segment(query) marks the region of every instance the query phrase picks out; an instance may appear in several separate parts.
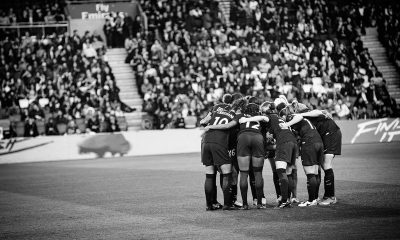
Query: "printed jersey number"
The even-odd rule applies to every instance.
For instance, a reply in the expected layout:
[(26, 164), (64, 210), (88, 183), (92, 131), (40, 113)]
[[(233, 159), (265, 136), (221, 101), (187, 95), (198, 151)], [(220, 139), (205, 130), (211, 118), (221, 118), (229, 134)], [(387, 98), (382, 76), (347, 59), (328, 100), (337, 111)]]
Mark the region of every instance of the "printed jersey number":
[(309, 125), (311, 129), (315, 129), (315, 128), (312, 124), (308, 119), (304, 118), (303, 120), (305, 120)]
[(221, 117), (216, 117), (214, 122), (213, 125), (224, 124), (226, 124), (230, 121), (226, 118), (222, 118), (221, 120)]
[(260, 126), (261, 125), (257, 122), (256, 124), (252, 125), (250, 124), (255, 122), (246, 122), (246, 128), (251, 128), (259, 130)]

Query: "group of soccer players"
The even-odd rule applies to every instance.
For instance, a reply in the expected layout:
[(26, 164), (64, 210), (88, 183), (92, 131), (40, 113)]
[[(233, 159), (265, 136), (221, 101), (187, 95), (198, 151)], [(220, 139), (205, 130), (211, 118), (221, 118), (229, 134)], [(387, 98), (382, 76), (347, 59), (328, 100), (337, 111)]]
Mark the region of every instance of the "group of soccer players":
[[(261, 103), (256, 97), (243, 97), (239, 94), (225, 94), (222, 99), (222, 103), (215, 105), (205, 118), (200, 122), (205, 128), (201, 148), (202, 162), (206, 169), (205, 191), (207, 210), (216, 210), (221, 208), (225, 210), (233, 210), (238, 209), (249, 210), (249, 206), (247, 198), (249, 176), (254, 203), (258, 209), (266, 208), (266, 200), (264, 196), (264, 180), (262, 174), (265, 158), (269, 159), (273, 173), (273, 178), (278, 204), (275, 209), (291, 208), (293, 202), (298, 203), (296, 196), (297, 175), (296, 160), (299, 155), (307, 178), (308, 200), (297, 204), (301, 207), (320, 205), (328, 206), (337, 202), (334, 189), (334, 175), (332, 167), (333, 158), (341, 153), (341, 131), (329, 114), (319, 110), (310, 110), (305, 105), (294, 101), (290, 104), (285, 97), (281, 96), (273, 101)], [(224, 205), (218, 204), (216, 180), (217, 172), (220, 172), (220, 182), (224, 198)], [(324, 186), (325, 192), (323, 198), (319, 199), (319, 188), (321, 181), (321, 167), (324, 172)], [(238, 202), (236, 198), (238, 181), (243, 203)]]

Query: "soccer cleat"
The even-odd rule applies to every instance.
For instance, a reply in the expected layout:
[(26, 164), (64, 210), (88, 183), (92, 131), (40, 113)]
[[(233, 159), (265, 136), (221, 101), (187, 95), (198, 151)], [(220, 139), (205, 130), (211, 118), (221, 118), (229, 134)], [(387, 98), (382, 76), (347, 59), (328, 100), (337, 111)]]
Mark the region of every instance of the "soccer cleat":
[(223, 207), (223, 205), (218, 202), (214, 203), (213, 202), (212, 206), (217, 209), (222, 209)]
[(266, 205), (264, 204), (257, 204), (257, 209), (266, 209)]
[(235, 206), (231, 205), (224, 205), (222, 208), (222, 210), (226, 211), (226, 210), (230, 211), (231, 210), (237, 210), (237, 208)]
[(290, 201), (286, 201), (286, 202), (283, 203), (283, 202), (278, 205), (279, 206), (274, 207), (274, 209), (277, 209), (290, 208), (292, 207)]
[(337, 202), (337, 201), (336, 197), (329, 197), (325, 198), (318, 204), (324, 206), (328, 206), (334, 204), (338, 203)]
[(316, 199), (311, 202), (307, 201), (306, 201), (299, 204), (298, 206), (301, 207), (315, 206), (319, 204), (318, 203)]
[(206, 207), (206, 211), (214, 211), (219, 209), (217, 208), (216, 208), (212, 205), (210, 205)]
[(239, 208), (243, 206), (243, 204), (237, 201), (236, 200), (233, 204), (234, 206)]
[(250, 209), (249, 205), (244, 205), (239, 209), (242, 210), (249, 210)]
[(300, 201), (296, 198), (292, 198), (291, 201), (291, 203), (300, 203)]

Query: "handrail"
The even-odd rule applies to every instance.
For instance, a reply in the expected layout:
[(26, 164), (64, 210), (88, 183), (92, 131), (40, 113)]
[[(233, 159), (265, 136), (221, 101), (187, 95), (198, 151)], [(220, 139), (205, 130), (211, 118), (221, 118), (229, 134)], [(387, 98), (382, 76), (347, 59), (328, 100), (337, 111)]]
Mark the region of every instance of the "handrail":
[(28, 27), (30, 28), (41, 27), (45, 26), (46, 27), (55, 27), (64, 26), (68, 26), (69, 22), (67, 21), (53, 21), (49, 22), (32, 22), (34, 23), (26, 22), (21, 22), (15, 23), (8, 25), (0, 25), (0, 28), (19, 28), (23, 27), (24, 28)]
[(11, 29), (16, 28), (14, 29), (21, 28), (40, 28), (57, 27), (68, 27), (68, 22), (64, 22), (62, 23), (54, 23), (38, 24), (25, 24), (7, 25), (0, 25), (0, 29)]
[(125, 2), (132, 2), (132, 0), (70, 0), (65, 2), (68, 4), (79, 4), (96, 3), (108, 3)]

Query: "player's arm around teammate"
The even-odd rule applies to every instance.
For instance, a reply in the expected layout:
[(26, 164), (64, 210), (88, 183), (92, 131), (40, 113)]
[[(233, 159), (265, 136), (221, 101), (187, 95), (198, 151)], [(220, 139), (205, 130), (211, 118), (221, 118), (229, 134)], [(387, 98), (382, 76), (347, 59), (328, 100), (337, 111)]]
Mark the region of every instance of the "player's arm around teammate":
[(309, 117), (315, 124), (320, 135), (322, 139), (324, 147), (324, 158), (321, 165), (325, 173), (324, 181), (324, 185), (325, 191), (324, 196), (322, 200), (319, 204), (325, 206), (331, 205), (337, 202), (335, 195), (334, 179), (333, 164), (333, 160), (336, 155), (341, 155), (342, 134), (340, 129), (334, 121), (329, 114), (319, 110), (315, 110), (307, 112), (300, 114), (304, 117)]
[(283, 128), (288, 127), (292, 127), (298, 134), (300, 138), (301, 149), (300, 154), (302, 163), (307, 179), (308, 200), (299, 204), (300, 207), (304, 207), (317, 205), (317, 194), (319, 186), (318, 187), (317, 178), (319, 165), (323, 158), (323, 145), (322, 140), (318, 132), (311, 122), (300, 115), (295, 114), (290, 116), (292, 119), (286, 123), (282, 123), (279, 125)]
[[(257, 208), (261, 209), (266, 207), (262, 202), (263, 194), (264, 194), (263, 189), (264, 184), (263, 181), (262, 172), (264, 164), (264, 141), (260, 126), (260, 121), (268, 122), (269, 118), (262, 116), (256, 116), (254, 119), (259, 121), (246, 121), (247, 118), (240, 116), (239, 122), (241, 122), (240, 126), (241, 130), (238, 136), (238, 150), (237, 155), (240, 172), (240, 185), (243, 203), (243, 209), (249, 209), (247, 201), (248, 177), (251, 163), (254, 174), (254, 178), (257, 200)], [(259, 108), (257, 104), (249, 104), (246, 109), (246, 116), (258, 114)]]

